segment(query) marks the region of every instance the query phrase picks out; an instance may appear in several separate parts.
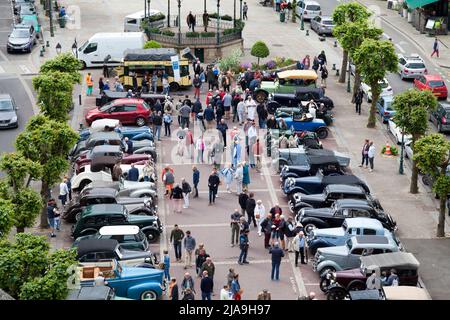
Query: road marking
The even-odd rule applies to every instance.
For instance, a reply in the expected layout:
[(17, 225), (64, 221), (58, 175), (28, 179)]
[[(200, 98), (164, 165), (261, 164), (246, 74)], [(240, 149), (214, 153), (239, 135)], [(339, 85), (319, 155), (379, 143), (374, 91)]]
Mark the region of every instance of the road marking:
[(388, 39), (391, 39), (391, 37), (385, 33), (383, 33), (383, 36)]
[[(233, 260), (229, 259), (231, 260), (215, 261), (216, 260), (213, 261), (215, 265), (227, 265), (231, 264), (234, 265), (238, 262), (234, 259)], [(270, 263), (271, 265), (271, 259), (257, 260), (251, 260), (251, 258), (248, 258), (250, 264), (263, 264)], [(173, 263), (171, 261), (171, 266), (183, 266), (185, 265), (182, 261), (182, 263), (177, 262)], [(284, 263), (286, 263), (290, 262), (286, 259), (285, 259), (280, 262)], [(238, 258), (238, 256), (235, 257)]]
[(399, 44), (395, 44), (395, 45), (401, 52), (403, 55), (405, 52), (405, 51)]
[[(266, 189), (253, 189), (250, 191), (255, 192), (266, 192), (270, 190)], [(223, 191), (218, 191), (218, 193), (223, 194), (236, 194), (235, 192), (229, 193), (225, 190), (221, 190)], [(209, 194), (209, 190), (202, 190), (204, 191), (199, 191), (199, 194)]]
[(5, 71), (3, 67), (1, 65), (0, 67), (0, 73), (5, 73)]
[(30, 70), (27, 66), (23, 65), (19, 65), (19, 67), (22, 71), (24, 74), (28, 74), (32, 72)]
[[(218, 223), (216, 224), (187, 224), (185, 225), (179, 224), (177, 225), (181, 228), (187, 228), (204, 227), (229, 227), (230, 225), (230, 223)], [(167, 228), (174, 228), (174, 225), (166, 225)]]

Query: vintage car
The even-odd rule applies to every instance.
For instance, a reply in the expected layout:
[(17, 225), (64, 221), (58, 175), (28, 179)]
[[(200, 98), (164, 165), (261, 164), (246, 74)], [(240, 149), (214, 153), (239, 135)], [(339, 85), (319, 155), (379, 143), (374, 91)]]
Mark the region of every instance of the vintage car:
[(321, 174), (317, 174), (314, 176), (310, 176), (298, 178), (288, 178), (286, 179), (282, 188), (283, 193), (292, 201), (292, 206), (295, 202), (294, 195), (297, 193), (306, 194), (304, 195), (317, 194), (322, 193), (325, 187), (330, 184), (360, 185), (369, 193), (370, 191), (366, 183), (354, 175), (334, 175), (324, 176)]
[(313, 229), (307, 237), (307, 241), (309, 252), (314, 256), (318, 248), (337, 246), (343, 245), (350, 237), (358, 235), (374, 235), (385, 236), (393, 239), (400, 247), (400, 242), (393, 232), (383, 227), (383, 224), (378, 220), (370, 218), (360, 217), (354, 218), (345, 218), (345, 219), (341, 227)]
[(307, 113), (297, 117), (293, 117), (277, 118), (277, 122), (279, 119), (283, 119), (288, 129), (289, 127), (293, 131), (309, 131), (317, 133), (318, 137), (321, 139), (327, 138), (328, 134), (328, 130), (327, 125), (323, 119), (313, 118), (311, 114)]
[(155, 262), (154, 266), (158, 265), (156, 257), (150, 251), (138, 250), (128, 250), (120, 246), (118, 241), (114, 239), (84, 239), (73, 244), (77, 251), (76, 259), (78, 260), (80, 264), (99, 261), (115, 259), (125, 266), (136, 266), (145, 262)]
[[(301, 118), (305, 112), (303, 108), (295, 107), (279, 107), (275, 112), (275, 114), (274, 114), (276, 118), (286, 118), (290, 117), (297, 118)], [(333, 116), (331, 112), (329, 111), (321, 112), (317, 110), (316, 113), (316, 118), (324, 120), (325, 124), (329, 127), (333, 122)]]
[[(156, 184), (152, 182), (142, 181), (144, 182), (135, 182), (122, 179), (119, 181), (94, 181), (85, 186), (81, 191), (96, 188), (101, 188), (105, 187), (108, 188), (112, 188), (118, 191), (118, 195), (124, 197), (138, 198), (147, 197), (151, 195), (156, 192)], [(155, 196), (157, 200), (157, 193)]]
[(319, 139), (316, 133), (307, 131), (297, 132), (289, 130), (269, 129), (265, 136), (267, 156), (271, 157), (273, 152), (275, 155), (279, 147), (279, 143), (282, 136), (285, 136), (288, 140), (291, 136), (295, 136), (297, 141), (297, 145), (302, 145), (310, 149), (323, 149), (322, 143)]
[(153, 141), (153, 134), (152, 129), (147, 126), (137, 127), (122, 126), (118, 119), (99, 119), (92, 122), (91, 127), (87, 128), (80, 129), (79, 136), (80, 134), (79, 141), (88, 139), (91, 134), (97, 132), (109, 132), (113, 131), (119, 133), (122, 138), (128, 137), (129, 139), (137, 141), (147, 139)]
[(105, 226), (100, 228), (98, 232), (94, 234), (80, 237), (75, 240), (73, 244), (74, 246), (81, 241), (85, 239), (112, 239), (117, 240), (121, 248), (132, 250), (142, 250), (146, 251), (149, 250), (149, 245), (146, 237), (142, 231), (140, 230), (138, 226), (130, 225), (116, 225), (114, 226)]
[(78, 267), (78, 275), (81, 287), (89, 286), (93, 286), (97, 277), (102, 273), (105, 279), (106, 285), (114, 289), (116, 295), (121, 297), (138, 300), (156, 300), (162, 297), (164, 287), (163, 282), (164, 271), (158, 269), (122, 266), (117, 260), (110, 260), (108, 261), (85, 263)]
[(137, 225), (146, 236), (149, 243), (156, 242), (162, 232), (163, 228), (158, 216), (137, 215), (129, 214), (125, 206), (118, 204), (96, 204), (84, 208), (76, 224), (72, 226), (72, 236), (75, 240), (78, 237), (97, 233), (97, 232), (102, 226), (123, 225)]
[[(103, 94), (98, 95), (96, 98), (96, 106), (102, 106), (107, 103), (114, 100), (118, 99), (122, 99), (126, 98), (128, 93), (126, 92), (118, 92), (109, 90), (105, 90)], [(143, 99), (146, 102), (152, 107), (159, 98), (160, 101), (162, 105), (166, 99), (166, 96), (162, 94), (156, 94), (146, 93), (148, 94), (142, 93), (144, 94), (140, 94), (139, 98)]]
[(334, 299), (343, 299), (348, 293), (348, 291), (357, 290), (364, 290), (366, 287), (366, 281), (374, 269), (379, 276), (384, 272), (389, 275), (391, 269), (395, 269), (399, 278), (399, 284), (402, 286), (417, 286), (418, 282), (418, 271), (420, 264), (412, 253), (400, 252), (389, 253), (365, 256), (361, 256), (359, 268), (328, 273), (322, 278), (321, 285), (325, 290), (329, 298)]
[(130, 214), (155, 215), (156, 211), (155, 205), (156, 201), (156, 191), (152, 190), (147, 195), (148, 197), (135, 198), (129, 197), (121, 197), (116, 189), (110, 188), (92, 188), (90, 189), (81, 191), (78, 197), (73, 199), (74, 201), (70, 203), (68, 207), (64, 212), (62, 216), (66, 221), (72, 223), (76, 222), (77, 218), (85, 207), (96, 204), (120, 204), (126, 207)]
[(401, 251), (398, 245), (395, 241), (384, 236), (368, 235), (363, 236), (354, 236), (347, 240), (345, 244), (341, 246), (319, 248), (315, 254), (312, 267), (313, 267), (313, 271), (317, 272), (321, 275), (331, 272), (356, 268), (360, 265), (360, 257), (364, 256), (395, 252)]
[(272, 82), (266, 81), (262, 81), (259, 88), (254, 91), (254, 98), (258, 103), (262, 103), (268, 99), (270, 93), (295, 93), (297, 88), (304, 87), (309, 87), (316, 88), (316, 81), (318, 77), (317, 73), (313, 70), (288, 70), (277, 73), (276, 79)]
[(313, 158), (324, 157), (334, 157), (338, 162), (341, 167), (348, 167), (350, 162), (350, 158), (344, 154), (339, 152), (334, 151), (325, 149), (315, 150), (311, 150), (301, 145), (300, 147), (294, 148), (278, 149), (276, 153), (272, 154), (272, 165), (276, 172), (280, 172), (284, 166), (288, 165), (305, 166), (310, 166), (309, 159)]
[(391, 216), (380, 209), (381, 207), (376, 199), (369, 200), (343, 199), (338, 199), (328, 208), (320, 208), (316, 209), (308, 208), (303, 208), (299, 210), (296, 216), (296, 220), (302, 223), (305, 229), (305, 233), (309, 234), (316, 228), (324, 229), (322, 228), (340, 227), (346, 218), (363, 217), (370, 218), (378, 220), (382, 223), (383, 227), (391, 231), (396, 231), (397, 229), (396, 223)]
[(410, 286), (384, 286), (382, 289), (382, 296), (383, 300), (432, 300), (427, 290), (423, 288)]
[(104, 285), (106, 286), (88, 286), (82, 287), (78, 289), (74, 289), (70, 290), (68, 296), (65, 300), (115, 300), (116, 296), (114, 291), (111, 287)]
[(334, 103), (330, 98), (326, 96), (323, 88), (300, 87), (296, 89), (295, 93), (275, 93), (270, 95), (270, 99), (267, 103), (267, 109), (269, 113), (274, 114), (276, 110), (280, 107), (301, 107), (302, 102), (308, 102), (312, 100), (319, 106), (322, 102), (327, 110), (332, 110), (334, 107)]

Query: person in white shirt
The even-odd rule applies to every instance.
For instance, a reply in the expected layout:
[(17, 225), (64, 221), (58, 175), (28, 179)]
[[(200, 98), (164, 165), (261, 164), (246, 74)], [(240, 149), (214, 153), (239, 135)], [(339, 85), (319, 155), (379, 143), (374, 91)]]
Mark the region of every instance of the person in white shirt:
[(237, 106), (237, 110), (239, 122), (239, 125), (242, 125), (244, 122), (245, 116), (245, 112), (246, 106), (242, 98), (240, 98), (240, 100)]
[(373, 142), (372, 140), (369, 144), (368, 156), (370, 168), (369, 171), (372, 172), (373, 172), (374, 167), (374, 163), (375, 151), (376, 153), (375, 147)]
[(220, 292), (220, 300), (232, 300), (231, 297), (231, 292), (229, 291), (229, 287), (228, 285), (224, 285)]
[(247, 119), (254, 120), (255, 120), (255, 117), (257, 106), (255, 102), (250, 95), (248, 97), (245, 104), (245, 105), (247, 109)]
[(313, 118), (314, 120), (316, 117), (316, 108), (313, 104), (309, 104), (309, 108), (308, 111), (311, 115)]
[(266, 216), (265, 208), (262, 202), (262, 200), (257, 200), (255, 209), (254, 210), (256, 222), (258, 226), (258, 236), (261, 236), (261, 229), (260, 222), (264, 220)]
[(252, 124), (249, 128), (247, 133), (249, 144), (250, 168), (254, 168), (256, 167), (254, 154), (253, 151), (253, 146), (255, 143), (257, 139), (257, 133), (256, 124), (254, 120), (253, 119)]
[(381, 278), (378, 276), (377, 275), (375, 270), (372, 270), (372, 274), (368, 277), (366, 281), (366, 285), (367, 289), (371, 290), (376, 289), (381, 290), (382, 283), (381, 282)]
[(61, 201), (62, 207), (64, 207), (66, 203), (69, 190), (67, 184), (67, 177), (64, 177), (64, 178), (63, 182), (60, 183), (59, 188), (59, 200)]

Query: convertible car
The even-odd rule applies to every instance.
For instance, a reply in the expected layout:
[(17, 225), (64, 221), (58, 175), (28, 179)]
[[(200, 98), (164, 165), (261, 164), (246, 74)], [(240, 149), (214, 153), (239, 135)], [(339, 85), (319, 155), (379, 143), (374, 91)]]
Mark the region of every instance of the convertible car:
[(283, 119), (287, 127), (294, 131), (309, 131), (317, 133), (318, 137), (321, 139), (325, 139), (328, 135), (328, 129), (326, 124), (324, 120), (316, 118), (315, 119), (309, 114), (303, 114), (300, 116), (289, 117), (283, 118), (278, 118), (276, 120)]

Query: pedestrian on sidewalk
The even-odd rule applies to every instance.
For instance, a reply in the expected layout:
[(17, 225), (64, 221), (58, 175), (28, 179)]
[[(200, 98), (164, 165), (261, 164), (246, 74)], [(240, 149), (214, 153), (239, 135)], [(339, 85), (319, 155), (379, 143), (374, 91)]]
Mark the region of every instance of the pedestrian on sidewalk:
[(157, 137), (158, 141), (161, 141), (161, 129), (163, 121), (161, 111), (159, 111), (155, 113), (152, 118), (153, 124), (155, 127), (155, 137)]
[(237, 106), (237, 112), (239, 124), (241, 126), (243, 125), (245, 117), (245, 113), (246, 109), (245, 103), (241, 97), (240, 96)]
[(188, 16), (187, 17), (187, 24), (189, 29), (192, 29), (192, 32), (195, 32), (196, 19), (194, 15), (193, 15), (191, 11), (190, 11)]
[(175, 182), (175, 178), (173, 173), (173, 169), (172, 169), (168, 166), (165, 167), (162, 177), (162, 181), (164, 182), (165, 188), (165, 195), (171, 195), (174, 182)]
[(87, 86), (86, 95), (91, 97), (93, 89), (94, 82), (93, 84), (93, 79), (91, 75), (91, 73), (88, 73), (85, 78), (86, 86)]
[(189, 196), (192, 191), (192, 189), (190, 185), (186, 180), (185, 178), (182, 178), (182, 182), (181, 183), (183, 195), (184, 203), (183, 208), (185, 209), (189, 208)]
[(431, 57), (433, 57), (435, 53), (439, 59), (439, 48), (438, 39), (439, 38), (435, 37), (435, 40), (433, 44), (433, 51), (431, 55)]
[[(211, 257), (207, 256), (206, 261), (202, 264), (201, 268), (201, 272), (204, 273), (204, 271), (207, 271), (208, 276), (213, 282), (215, 271), (215, 266), (213, 262), (212, 261)], [(214, 295), (213, 290), (213, 284), (211, 287), (211, 291), (212, 295)]]
[(201, 290), (202, 300), (211, 300), (211, 295), (213, 291), (213, 287), (214, 283), (212, 279), (208, 275), (208, 271), (204, 270), (202, 274), (202, 279), (200, 285)]
[(170, 137), (171, 135), (171, 125), (173, 121), (172, 116), (171, 117), (170, 113), (166, 112), (163, 117), (163, 119), (165, 130), (165, 135), (166, 137)]
[(365, 162), (365, 167), (367, 170), (368, 166), (368, 153), (370, 146), (369, 140), (367, 139), (365, 139), (365, 142), (362, 148), (361, 154), (362, 156), (362, 161), (359, 167), (363, 167), (363, 166)]
[(245, 1), (242, 9), (243, 13), (243, 20), (248, 20), (248, 15), (247, 17), (248, 10), (248, 6), (246, 2)]
[(197, 152), (197, 163), (204, 163), (204, 156), (205, 144), (204, 140), (203, 135), (202, 135), (198, 137), (195, 144), (195, 148)]
[(322, 71), (323, 67), (327, 64), (327, 60), (324, 50), (322, 50), (320, 54), (317, 56), (319, 64), (320, 64), (320, 70), (318, 71)]
[(244, 216), (245, 216), (246, 211), (246, 207), (247, 201), (249, 197), (247, 191), (248, 190), (244, 190), (239, 194), (238, 201), (241, 208), (241, 215)]
[(366, 287), (369, 291), (370, 290), (376, 289), (381, 290), (382, 286), (381, 279), (376, 273), (376, 270), (372, 270), (372, 274), (367, 278), (366, 283)]
[(239, 247), (241, 251), (239, 256), (238, 263), (240, 265), (245, 264), (249, 264), (248, 260), (247, 262), (247, 257), (249, 245), (249, 241), (248, 236), (249, 231), (247, 230), (243, 230), (240, 232), (239, 243)]
[(59, 188), (59, 194), (58, 198), (61, 202), (61, 207), (64, 209), (67, 199), (69, 193), (69, 189), (67, 184), (68, 182), (68, 178), (65, 176), (62, 182), (60, 183)]
[(310, 57), (311, 56), (307, 55), (303, 58), (302, 63), (303, 65), (305, 70), (308, 70), (310, 67), (311, 66)]
[(178, 213), (182, 213), (182, 207), (183, 195), (183, 191), (178, 182), (172, 190), (170, 195), (170, 199), (173, 199), (174, 205), (174, 212)]
[(270, 213), (268, 213), (266, 218), (263, 219), (260, 225), (261, 227), (262, 232), (264, 232), (264, 246), (266, 249), (269, 248), (270, 245), (269, 244), (271, 236), (272, 230), (272, 223), (273, 225), (272, 218), (272, 214)]
[(176, 262), (180, 262), (182, 257), (181, 247), (182, 245), (182, 241), (185, 236), (184, 232), (181, 230), (177, 224), (176, 225), (175, 223), (174, 228), (171, 232), (170, 237), (170, 241), (173, 244), (176, 258)]
[(104, 91), (105, 83), (103, 81), (103, 77), (100, 77), (99, 80), (98, 85), (100, 94), (102, 94)]
[(240, 290), (241, 292), (241, 287), (239, 281), (239, 274), (235, 274), (234, 278), (231, 284), (231, 290), (230, 290), (232, 295), (232, 299), (235, 300), (236, 296), (239, 295)]
[(170, 86), (167, 76), (163, 76), (162, 79), (163, 90), (162, 94), (167, 96), (169, 95), (170, 87)]
[(239, 243), (240, 227), (239, 225), (240, 221), (241, 214), (240, 214), (238, 209), (234, 209), (236, 210), (231, 215), (231, 220), (230, 224), (231, 230), (231, 247), (233, 247)]
[(55, 219), (55, 215), (56, 215), (58, 210), (57, 209), (56, 201), (54, 199), (50, 199), (48, 202), (47, 207), (47, 218), (48, 224), (51, 229), (51, 232), (50, 237), (56, 237), (55, 232), (56, 226)]
[(319, 60), (318, 60), (317, 56), (314, 56), (313, 60), (313, 64), (312, 68), (317, 74), (318, 72), (318, 70), (320, 66)]
[(242, 190), (243, 172), (243, 168), (241, 163), (239, 163), (234, 174), (234, 177), (236, 185), (236, 195), (240, 195), (242, 193), (243, 189)]
[(257, 226), (257, 230), (258, 236), (261, 236), (261, 231), (262, 233), (261, 227), (261, 223), (265, 218), (266, 213), (265, 212), (265, 208), (262, 202), (262, 200), (257, 200), (256, 202), (255, 213), (255, 217)]
[(288, 235), (288, 229), (287, 222), (284, 215), (280, 215), (279, 231), (279, 235), (281, 246), (281, 248), (285, 251), (287, 251), (286, 246), (285, 237), (287, 233)]
[(301, 264), (307, 264), (307, 262), (305, 262), (305, 255), (307, 248), (307, 244), (304, 235), (303, 231), (299, 231), (297, 235), (294, 238), (293, 243), (295, 254), (295, 265), (297, 268), (298, 264), (298, 258), (300, 254), (301, 260)]
[[(226, 92), (222, 100), (223, 102), (224, 109), (225, 113), (225, 118), (226, 120), (230, 120), (230, 113), (233, 99), (232, 95), (228, 92)], [(226, 77), (228, 80), (230, 76), (227, 75)], [(229, 83), (227, 86), (229, 87)]]
[(374, 160), (376, 149), (375, 151), (375, 146), (372, 140), (369, 145), (368, 154), (368, 158), (370, 166), (369, 172), (373, 172), (374, 166)]
[(193, 198), (198, 198), (199, 193), (198, 192), (198, 185), (200, 177), (200, 171), (196, 168), (198, 167), (194, 166), (192, 167), (193, 173), (193, 179), (194, 193)]
[(234, 172), (232, 168), (231, 169), (231, 164), (227, 164), (220, 172), (220, 174), (224, 177), (224, 181), (226, 185), (226, 189), (228, 193), (232, 193), (231, 189), (231, 185), (233, 181)]
[(271, 280), (279, 280), (279, 270), (282, 259), (283, 256), (284, 258), (284, 251), (279, 247), (279, 243), (275, 241), (274, 247), (270, 248), (269, 252), (271, 255), (272, 265), (271, 276)]
[(216, 202), (215, 201), (217, 195), (218, 189), (220, 183), (220, 179), (217, 173), (217, 169), (214, 168), (208, 179), (209, 195), (209, 205), (211, 205)]
[(170, 280), (170, 282), (168, 290), (169, 296), (169, 300), (179, 300), (179, 294), (178, 285), (175, 277)]
[(155, 182), (155, 178), (154, 174), (155, 170), (150, 160), (147, 160), (142, 170), (143, 172), (144, 178), (143, 176), (144, 181), (151, 181)]
[(249, 223), (246, 221), (244, 216), (242, 216), (241, 215), (239, 224), (240, 228), (240, 231), (250, 231)]
[(256, 140), (252, 147), (252, 151), (254, 158), (255, 164), (255, 168), (257, 172), (260, 172), (262, 167), (262, 155), (264, 148), (259, 138), (256, 138)]
[(206, 251), (202, 245), (203, 244), (200, 244), (198, 250), (197, 248), (198, 252), (196, 259), (196, 272), (199, 278), (201, 275), (201, 269), (204, 263), (209, 256), (210, 255), (206, 253)]
[(185, 264), (184, 269), (191, 268), (192, 266), (192, 257), (196, 246), (196, 242), (195, 238), (191, 236), (191, 232), (189, 231), (190, 230), (186, 231), (186, 236), (183, 241), (184, 242), (185, 252)]
[(221, 119), (219, 123), (217, 125), (217, 129), (221, 134), (222, 139), (224, 144), (224, 148), (228, 147), (227, 146), (227, 134), (228, 126), (225, 121), (225, 119)]
[(220, 292), (220, 300), (231, 300), (231, 294), (229, 285), (224, 285)]
[(199, 74), (196, 74), (194, 80), (193, 79), (194, 93), (194, 98), (200, 98), (200, 91), (202, 84), (202, 83), (199, 77)]
[(163, 256), (164, 272), (164, 276), (166, 281), (169, 281), (170, 279), (170, 257), (167, 249), (163, 251)]
[(325, 65), (323, 65), (321, 69), (321, 83), (323, 88), (326, 88), (327, 87), (326, 80), (328, 77), (328, 71)]
[(245, 160), (243, 163), (243, 178), (242, 182), (243, 190), (247, 191), (250, 183), (250, 181), (249, 166)]
[(231, 288), (232, 281), (233, 281), (236, 274), (234, 268), (229, 268), (229, 271), (227, 275), (227, 285)]
[(188, 288), (187, 288), (184, 293), (183, 296), (182, 300), (195, 300), (195, 297), (192, 289)]
[(272, 246), (280, 240), (280, 233), (281, 215), (277, 213), (276, 215), (275, 213), (272, 223), (271, 243)]
[(296, 228), (294, 218), (292, 217), (288, 217), (287, 221), (286, 219), (285, 239), (286, 237), (286, 248), (288, 252), (293, 252), (293, 241), (294, 237), (298, 234), (295, 231)]
[(266, 128), (266, 121), (268, 117), (268, 112), (266, 106), (263, 104), (261, 103), (257, 105), (258, 122), (259, 128), (264, 129)]
[(253, 222), (255, 229), (258, 226), (255, 217), (255, 212), (256, 202), (254, 198), (254, 193), (250, 191), (249, 196), (246, 202), (246, 210), (248, 218), (248, 222), (249, 224)]
[(361, 115), (361, 105), (363, 100), (363, 96), (364, 94), (362, 89), (360, 88), (355, 94), (354, 98), (356, 113), (359, 113), (357, 114)]
[(238, 164), (240, 165), (241, 159), (242, 147), (241, 147), (239, 139), (233, 139), (233, 140), (231, 148), (232, 162), (232, 167), (235, 168), (239, 165)]

